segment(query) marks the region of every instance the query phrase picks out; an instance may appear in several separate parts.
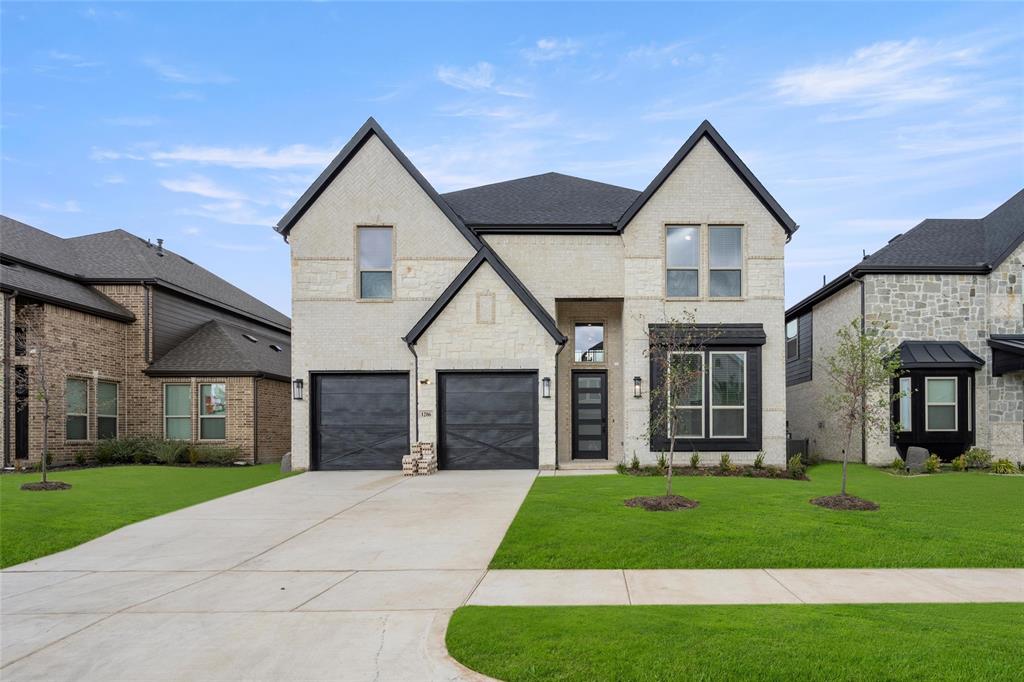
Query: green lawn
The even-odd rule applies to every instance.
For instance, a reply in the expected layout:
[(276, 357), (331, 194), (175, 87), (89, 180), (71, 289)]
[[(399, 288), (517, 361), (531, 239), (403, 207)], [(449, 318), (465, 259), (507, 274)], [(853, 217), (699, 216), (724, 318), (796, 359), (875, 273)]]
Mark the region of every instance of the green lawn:
[(623, 476), (538, 477), (491, 563), (491, 568), (732, 568), (807, 567), (1024, 567), (1024, 477), (969, 472), (900, 478), (863, 465), (850, 466), (849, 493), (878, 502), (882, 509), (874, 512), (840, 512), (809, 505), (809, 499), (839, 491), (840, 464), (828, 463), (810, 469), (811, 481), (702, 477), (676, 477), (675, 492), (701, 501), (697, 509), (674, 512), (652, 512), (623, 506), (624, 498), (662, 493), (664, 479)]
[(1021, 680), (1020, 634), (1024, 631), (1024, 608), (1019, 604), (900, 604), (890, 605), (653, 606), (593, 607), (463, 607), (455, 612), (447, 632), (447, 646), (452, 656), (468, 667), (498, 679), (511, 681), (674, 680)]
[(71, 489), (62, 491), (21, 491), (20, 484), (39, 479), (39, 473), (0, 475), (0, 567), (7, 567), (72, 547), (131, 523), (211, 499), (276, 480), (284, 476), (276, 463), (249, 467), (207, 467), (125, 466), (51, 472), (48, 478), (73, 484)]

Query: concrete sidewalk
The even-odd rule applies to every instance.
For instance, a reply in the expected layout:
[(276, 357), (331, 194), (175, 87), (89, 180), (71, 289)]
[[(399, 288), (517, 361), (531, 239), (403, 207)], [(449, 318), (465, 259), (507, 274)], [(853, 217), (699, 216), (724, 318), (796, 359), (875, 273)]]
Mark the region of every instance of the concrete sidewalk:
[(768, 569), (619, 570), (489, 570), (466, 603), (473, 605), (539, 606), (543, 605), (770, 604), (1024, 602), (1024, 569)]

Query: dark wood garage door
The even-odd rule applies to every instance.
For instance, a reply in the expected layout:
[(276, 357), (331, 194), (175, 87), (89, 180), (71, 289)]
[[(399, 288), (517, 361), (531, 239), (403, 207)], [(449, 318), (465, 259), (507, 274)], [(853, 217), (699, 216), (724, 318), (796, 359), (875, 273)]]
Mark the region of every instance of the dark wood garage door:
[(409, 452), (409, 381), (407, 373), (348, 373), (313, 375), (312, 449), (314, 469), (321, 470), (401, 469), (401, 458)]
[(454, 372), (439, 374), (439, 467), (447, 469), (533, 469), (538, 467), (537, 376), (535, 372)]

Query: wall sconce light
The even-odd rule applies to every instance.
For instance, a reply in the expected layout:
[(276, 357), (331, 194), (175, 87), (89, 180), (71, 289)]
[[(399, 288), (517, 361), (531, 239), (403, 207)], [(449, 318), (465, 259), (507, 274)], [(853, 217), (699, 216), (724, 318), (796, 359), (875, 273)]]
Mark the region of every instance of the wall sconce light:
[(642, 378), (639, 376), (635, 376), (633, 382), (633, 396), (638, 399), (642, 397)]
[(304, 384), (303, 379), (298, 378), (293, 380), (293, 400), (303, 400), (303, 390)]
[(547, 399), (551, 397), (551, 381), (549, 377), (544, 377), (542, 380), (542, 397)]

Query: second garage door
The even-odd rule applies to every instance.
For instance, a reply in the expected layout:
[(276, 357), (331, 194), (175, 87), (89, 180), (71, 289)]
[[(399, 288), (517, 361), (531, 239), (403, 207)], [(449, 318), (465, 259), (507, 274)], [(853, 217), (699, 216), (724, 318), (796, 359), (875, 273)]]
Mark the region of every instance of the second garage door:
[(537, 392), (537, 376), (535, 372), (454, 372), (439, 374), (439, 466), (446, 469), (535, 469), (538, 465)]

